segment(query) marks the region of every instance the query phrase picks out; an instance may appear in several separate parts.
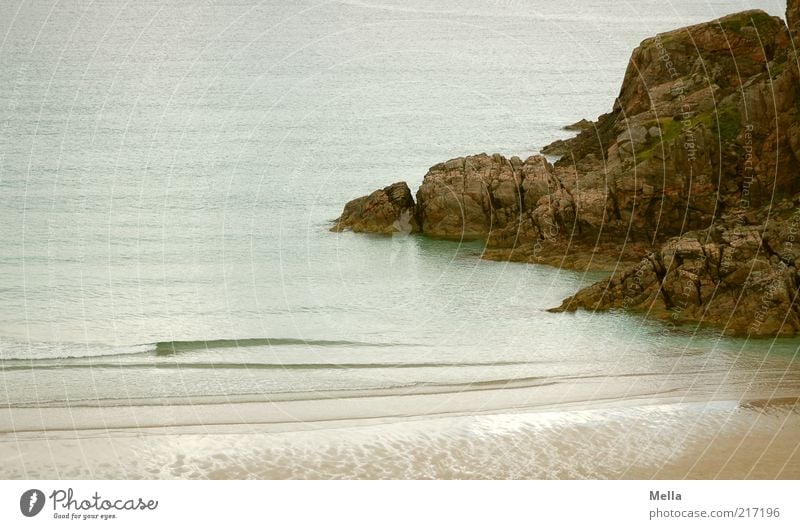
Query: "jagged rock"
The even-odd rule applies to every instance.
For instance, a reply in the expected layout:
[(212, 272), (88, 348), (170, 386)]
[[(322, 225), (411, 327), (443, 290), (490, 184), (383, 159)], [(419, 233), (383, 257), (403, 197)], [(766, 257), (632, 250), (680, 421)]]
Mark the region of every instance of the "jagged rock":
[(564, 130), (571, 131), (580, 131), (589, 129), (593, 126), (592, 122), (586, 119), (582, 119), (577, 122), (563, 127)]
[(659, 110), (658, 115), (667, 116), (684, 113), (685, 95), (713, 86), (739, 88), (741, 83), (766, 71), (767, 63), (775, 58), (780, 46), (787, 44), (784, 21), (777, 17), (773, 17), (760, 10), (752, 10), (723, 17), (715, 21), (689, 26), (644, 40), (633, 52), (616, 105), (628, 117)]
[(600, 311), (612, 309), (636, 310), (674, 324), (691, 323), (716, 327), (729, 334), (757, 337), (762, 336), (793, 335), (800, 332), (800, 304), (797, 299), (800, 282), (795, 264), (800, 255), (800, 208), (781, 212), (765, 226), (741, 226), (734, 223), (722, 228), (692, 232), (669, 240), (658, 250), (650, 253), (638, 263), (620, 270), (611, 277), (582, 290), (564, 301), (554, 312), (574, 311), (580, 309)]
[[(557, 237), (566, 229), (572, 229), (578, 220), (576, 198), (577, 182), (571, 169), (556, 171), (543, 156), (531, 156), (523, 162), (515, 157), (508, 159), (498, 154), (480, 154), (452, 160), (432, 167), (426, 175), (417, 195), (417, 208), (422, 233), (427, 236), (457, 240), (468, 239), (486, 239), (491, 247), (515, 247)], [(586, 212), (595, 212), (597, 197), (589, 196), (598, 191), (594, 188), (586, 191)], [(606, 207), (604, 196), (600, 208)]]
[[(787, 5), (786, 18), (788, 26), (794, 39), (797, 39), (800, 31), (800, 0), (788, 0)], [(795, 46), (797, 46), (797, 42), (795, 42)]]
[(546, 146), (542, 148), (540, 152), (545, 155), (552, 156), (562, 156), (570, 152), (570, 144), (567, 140), (559, 139)]
[(451, 160), (431, 167), (417, 193), (418, 211), (423, 234), (435, 237), (454, 239), (469, 239), (486, 238), (492, 229), (506, 223), (509, 217), (514, 218), (519, 214), (521, 198), (519, 194), (520, 176), (508, 159), (499, 155), (480, 154)]
[[(775, 203), (776, 198), (800, 196), (800, 76), (791, 40), (800, 26), (800, 0), (788, 1), (787, 23), (756, 9), (647, 38), (633, 51), (619, 95), (610, 111), (593, 122), (580, 121), (573, 126), (581, 131), (572, 139), (559, 140), (541, 150), (562, 157), (552, 165), (541, 155), (524, 160), (484, 154), (454, 159), (430, 168), (417, 195), (416, 219), (423, 235), (453, 239), (486, 239), (486, 257), (585, 269), (601, 267), (617, 270), (612, 277), (577, 293), (557, 310), (624, 308), (644, 311), (672, 322), (696, 322), (718, 326), (728, 332), (758, 336), (800, 332), (800, 321), (794, 300), (799, 288), (794, 264), (799, 252), (785, 242), (794, 239), (798, 226), (786, 219), (796, 206), (791, 200)], [(364, 221), (367, 198), (339, 221), (344, 226)], [(398, 214), (395, 209), (379, 216), (378, 226), (384, 226)]]
[[(791, 195), (800, 191), (800, 179), (793, 178), (800, 170), (800, 128), (798, 124), (799, 97), (796, 64), (789, 55), (789, 35), (784, 22), (761, 11), (747, 11), (714, 21), (676, 30), (646, 40), (634, 51), (612, 112), (599, 117), (593, 127), (570, 140), (560, 140), (542, 152), (556, 151), (563, 156), (555, 167), (574, 165), (584, 175), (602, 171), (610, 185), (611, 197), (622, 224), (606, 226), (612, 229), (631, 225), (655, 240), (678, 234), (681, 230), (705, 228), (715, 216), (745, 199), (751, 207), (768, 203), (775, 188)], [(653, 193), (642, 193), (646, 185)]]
[(414, 233), (419, 231), (414, 200), (408, 185), (404, 182), (399, 182), (365, 196), (355, 199), (347, 203), (341, 216), (335, 221), (331, 231), (339, 232), (349, 230), (360, 232), (381, 234), (406, 233)]

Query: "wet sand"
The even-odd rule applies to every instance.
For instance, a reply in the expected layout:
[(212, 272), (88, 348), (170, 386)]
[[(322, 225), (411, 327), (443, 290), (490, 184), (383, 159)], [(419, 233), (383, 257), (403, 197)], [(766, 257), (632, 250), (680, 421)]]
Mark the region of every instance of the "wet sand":
[[(489, 410), (467, 414), (455, 411), (415, 416), (415, 407), (430, 404), (401, 398), (336, 399), (282, 403), (263, 402), (191, 405), (93, 407), (50, 409), (34, 408), (0, 412), (0, 478), (7, 479), (148, 479), (276, 479), (381, 478), (499, 479), (800, 479), (800, 406), (795, 396), (746, 400), (688, 401), (682, 398), (585, 403), (521, 410)], [(348, 418), (333, 417), (346, 409)]]

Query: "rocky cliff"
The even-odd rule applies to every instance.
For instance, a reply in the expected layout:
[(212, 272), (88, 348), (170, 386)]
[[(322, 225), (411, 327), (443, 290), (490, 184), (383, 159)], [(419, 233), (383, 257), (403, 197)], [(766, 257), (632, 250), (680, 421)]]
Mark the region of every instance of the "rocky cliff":
[(785, 22), (755, 9), (649, 38), (633, 51), (619, 94), (610, 112), (591, 122), (582, 122), (576, 137), (549, 145), (542, 153), (562, 156), (554, 165), (540, 155), (525, 159), (483, 154), (459, 158), (431, 167), (414, 200), (404, 193), (399, 206), (366, 207), (375, 202), (385, 204), (386, 189), (349, 203), (335, 228), (384, 233), (404, 215), (413, 218), (413, 230), (428, 236), (456, 239), (486, 239), (488, 257), (545, 263), (576, 268), (608, 268), (614, 275), (566, 300), (558, 310), (622, 308), (641, 311), (671, 322), (708, 324), (736, 334), (765, 335), (800, 333), (800, 309), (795, 305), (800, 283), (795, 266), (795, 234), (800, 205), (800, 79), (795, 48), (800, 21), (800, 0), (789, 0)]

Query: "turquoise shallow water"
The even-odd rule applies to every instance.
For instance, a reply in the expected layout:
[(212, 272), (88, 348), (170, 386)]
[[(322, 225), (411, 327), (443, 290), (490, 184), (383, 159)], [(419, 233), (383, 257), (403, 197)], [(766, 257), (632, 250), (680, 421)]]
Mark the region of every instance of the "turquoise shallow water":
[(544, 311), (596, 277), (551, 268), (481, 261), (481, 244), (329, 233), (326, 228), (347, 200), (401, 179), (416, 188), (429, 166), (452, 157), (483, 151), (527, 156), (563, 134), (562, 125), (609, 110), (634, 45), (654, 33), (754, 6), (781, 15), (783, 2), (465, 2), (260, 2), (243, 0), (223, 3), (106, 1), (0, 5), (0, 402), (7, 407), (231, 400), (278, 400), (300, 395), (456, 393), (477, 388), (526, 387), (516, 406), (647, 395), (736, 398), (751, 392), (796, 386), (798, 341), (754, 342), (719, 338), (712, 332), (672, 332), (628, 314), (553, 315)]

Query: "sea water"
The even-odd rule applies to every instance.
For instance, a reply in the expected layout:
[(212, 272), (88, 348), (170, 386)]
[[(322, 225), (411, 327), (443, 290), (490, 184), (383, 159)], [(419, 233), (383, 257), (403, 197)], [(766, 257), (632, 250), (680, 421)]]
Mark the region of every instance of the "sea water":
[[(13, 410), (196, 404), (306, 402), (294, 422), (471, 414), (615, 402), (738, 401), (750, 394), (797, 392), (797, 340), (745, 341), (694, 328), (671, 330), (632, 313), (549, 314), (546, 310), (603, 275), (481, 260), (482, 243), (330, 233), (330, 226), (348, 200), (402, 179), (416, 190), (429, 166), (454, 157), (483, 152), (528, 157), (553, 140), (568, 136), (562, 126), (610, 111), (634, 46), (656, 33), (757, 6), (781, 17), (785, 6), (778, 0), (726, 1), (393, 1), (292, 2), (237, 0), (223, 2), (106, 0), (95, 2), (1, 3), (0, 18), (0, 406), (6, 408), (0, 431), (24, 430)], [(381, 397), (367, 413), (336, 400)]]

